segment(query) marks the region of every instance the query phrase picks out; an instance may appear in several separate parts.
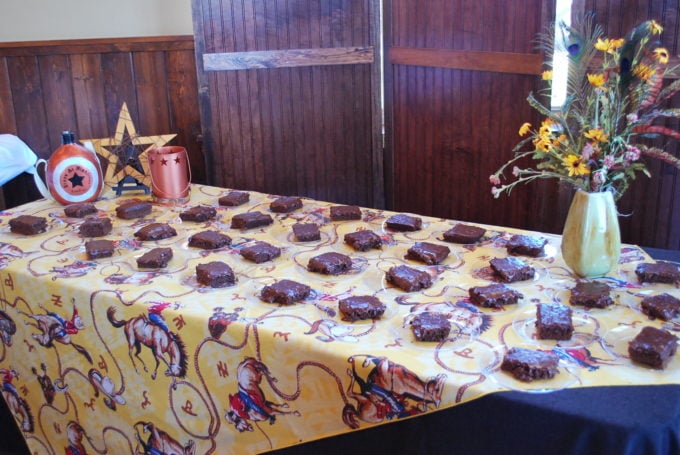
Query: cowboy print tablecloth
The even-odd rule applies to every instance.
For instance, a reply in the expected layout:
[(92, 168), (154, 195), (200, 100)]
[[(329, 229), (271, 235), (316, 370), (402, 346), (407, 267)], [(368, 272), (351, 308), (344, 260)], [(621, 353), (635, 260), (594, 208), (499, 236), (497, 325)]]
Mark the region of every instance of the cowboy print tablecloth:
[[(229, 190), (194, 184), (189, 204), (178, 206), (154, 204), (152, 213), (140, 219), (118, 219), (114, 208), (129, 199), (151, 200), (150, 196), (107, 194), (96, 202), (99, 217), (111, 218), (114, 230), (104, 238), (114, 241), (113, 257), (89, 261), (79, 229), (83, 219), (66, 217), (62, 206), (49, 201), (39, 201), (0, 213), (0, 371), (3, 383), (2, 392), (32, 452), (41, 454), (74, 453), (258, 453), (435, 411), (497, 391), (511, 389), (542, 393), (569, 387), (680, 382), (680, 362), (675, 357), (663, 372), (630, 363), (626, 344), (645, 324), (677, 331), (677, 322), (652, 320), (640, 312), (642, 297), (664, 292), (680, 297), (677, 285), (639, 283), (633, 271), (638, 263), (652, 261), (639, 247), (623, 246), (620, 267), (602, 280), (611, 286), (614, 304), (605, 309), (574, 308), (575, 334), (568, 343), (535, 340), (535, 307), (538, 302), (567, 302), (576, 280), (559, 257), (559, 236), (488, 226), (480, 242), (467, 246), (442, 242), (442, 235), (455, 221), (423, 217), (423, 230), (397, 233), (384, 226), (389, 212), (363, 208), (361, 221), (330, 221), (329, 210), (332, 204), (303, 198), (303, 207), (288, 214), (271, 213), (269, 205), (278, 196), (251, 192), (249, 204), (224, 208), (216, 201)], [(515, 232), (548, 239), (544, 255), (538, 258), (520, 257), (537, 271), (534, 279), (508, 285), (525, 296), (517, 304), (498, 309), (477, 308), (468, 300), (468, 288), (497, 282), (489, 265), (490, 258), (507, 257), (506, 242)], [(561, 359), (558, 375), (551, 380), (519, 383), (497, 369), (505, 349), (514, 345), (555, 351)], [(415, 313), (425, 310), (443, 312), (452, 323), (451, 335), (440, 344), (414, 341), (409, 324)], [(374, 295), (388, 306), (381, 320), (347, 322), (338, 311), (338, 300), (351, 295)], [(263, 287), (284, 278), (307, 284), (313, 290), (307, 299), (289, 306), (265, 303), (258, 296)], [(428, 272), (434, 285), (418, 292), (405, 292), (388, 284), (384, 275), (391, 266), (404, 264)], [(196, 265), (214, 261), (226, 262), (239, 279), (235, 286), (211, 289), (196, 282)], [(308, 272), (308, 259), (331, 250), (352, 257), (352, 269), (335, 277)], [(451, 253), (441, 264), (428, 266), (403, 257), (418, 240), (449, 246)], [(258, 265), (243, 258), (238, 251), (257, 239), (281, 247), (282, 256)], [(23, 213), (47, 218), (47, 231), (31, 237), (10, 232), (8, 221)], [(207, 229), (230, 235), (232, 244), (212, 251), (188, 246), (189, 236)], [(383, 241), (382, 248), (360, 253), (343, 242), (345, 234), (363, 229), (373, 230)], [(243, 231), (230, 228), (232, 215), (256, 210), (273, 216), (273, 225)], [(136, 258), (155, 247), (171, 247), (174, 258), (162, 269), (139, 269)], [(169, 223), (178, 235), (158, 241), (140, 241), (133, 233), (150, 222)], [(181, 221), (179, 213), (200, 204), (216, 207), (218, 216), (204, 223)], [(321, 240), (297, 243), (291, 228), (296, 222), (312, 222), (320, 225)]]

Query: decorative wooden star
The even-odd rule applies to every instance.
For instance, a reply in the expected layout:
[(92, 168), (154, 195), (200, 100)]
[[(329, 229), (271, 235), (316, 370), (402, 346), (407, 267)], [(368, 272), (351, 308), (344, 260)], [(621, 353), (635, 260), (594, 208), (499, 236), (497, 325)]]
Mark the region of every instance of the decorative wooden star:
[(134, 182), (137, 189), (142, 185), (147, 193), (151, 180), (147, 154), (149, 150), (165, 145), (177, 135), (175, 134), (148, 136), (138, 136), (126, 104), (123, 103), (119, 116), (114, 137), (97, 139), (82, 139), (81, 142), (90, 141), (98, 154), (108, 163), (103, 182), (112, 187), (118, 187), (118, 195), (125, 183)]

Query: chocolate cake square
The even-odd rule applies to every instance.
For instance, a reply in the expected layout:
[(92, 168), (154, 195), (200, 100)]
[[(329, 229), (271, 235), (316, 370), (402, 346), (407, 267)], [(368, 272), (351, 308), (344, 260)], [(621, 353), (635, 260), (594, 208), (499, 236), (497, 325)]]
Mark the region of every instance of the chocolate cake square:
[(501, 309), (506, 305), (515, 304), (525, 295), (500, 283), (495, 283), (490, 285), (473, 287), (468, 290), (469, 296), (472, 303), (478, 306), (489, 308)]
[(375, 319), (379, 319), (384, 313), (387, 307), (376, 297), (367, 295), (365, 296), (353, 296), (339, 300), (339, 312), (343, 315), (343, 319), (353, 322), (358, 320)]
[(635, 272), (640, 283), (648, 282), (649, 283), (667, 283), (671, 284), (680, 282), (680, 265), (674, 263), (662, 261), (658, 261), (654, 263), (642, 263), (637, 266)]
[(124, 219), (128, 219), (141, 218), (151, 213), (152, 209), (152, 204), (148, 202), (132, 201), (127, 201), (116, 207), (116, 213), (118, 218)]
[(392, 230), (399, 231), (417, 231), (422, 229), (422, 218), (413, 216), (406, 214), (395, 214), (387, 219), (385, 223), (386, 227)]
[(159, 247), (151, 250), (137, 258), (137, 264), (139, 268), (165, 268), (173, 256), (173, 252), (171, 248), (163, 247)]
[(318, 241), (321, 237), (319, 227), (316, 223), (297, 223), (292, 226), (293, 232), (296, 240), (299, 242)]
[(79, 227), (79, 232), (81, 236), (86, 237), (101, 237), (110, 234), (112, 230), (112, 223), (109, 217), (104, 217), (100, 218), (98, 217), (88, 217)]
[(151, 223), (146, 225), (135, 232), (134, 236), (143, 241), (153, 241), (160, 240), (172, 237), (178, 235), (175, 229), (166, 223)]
[(283, 197), (279, 197), (270, 203), (270, 211), (277, 213), (289, 213), (302, 207), (302, 200), (298, 197), (287, 196)]
[(514, 257), (508, 257), (506, 258), (495, 258), (490, 260), (490, 264), (496, 276), (498, 276), (503, 282), (515, 282), (533, 279), (535, 275), (535, 269), (531, 266), (525, 263), (519, 259)]
[(487, 231), (481, 227), (459, 223), (443, 233), (443, 240), (451, 243), (468, 244), (472, 244), (478, 242), (485, 233)]
[(360, 207), (353, 205), (341, 205), (337, 206), (330, 206), (330, 219), (334, 221), (361, 220), (362, 215)]
[(108, 257), (112, 256), (114, 252), (114, 243), (110, 240), (101, 239), (97, 240), (92, 240), (85, 243), (86, 254), (90, 260)]
[(353, 248), (358, 251), (367, 251), (371, 249), (382, 249), (382, 240), (380, 236), (371, 230), (362, 230), (345, 234), (343, 241)]
[(47, 227), (47, 218), (30, 215), (19, 215), (9, 221), (10, 230), (11, 232), (25, 235), (33, 235), (41, 233), (45, 231)]
[(281, 255), (281, 250), (280, 248), (263, 241), (255, 241), (241, 248), (239, 252), (241, 256), (248, 260), (258, 264), (275, 259)]
[(404, 258), (421, 262), (430, 265), (440, 264), (449, 254), (450, 250), (447, 246), (435, 244), (427, 242), (416, 242), (413, 246), (408, 249)]
[(335, 252), (328, 252), (312, 257), (308, 262), (307, 268), (310, 272), (314, 272), (327, 275), (336, 275), (344, 273), (351, 269), (352, 265), (352, 261), (349, 256)]
[(407, 292), (411, 292), (418, 291), (422, 289), (429, 288), (432, 284), (432, 280), (430, 276), (426, 271), (422, 271), (405, 265), (399, 265), (390, 268), (386, 275), (386, 281)]
[(524, 348), (512, 347), (504, 356), (501, 366), (501, 370), (508, 372), (513, 375), (515, 379), (526, 382), (531, 382), (535, 380), (549, 379), (554, 377), (558, 372), (559, 357), (555, 353), (551, 352), (530, 349)]
[(414, 316), (410, 323), (412, 331), (416, 340), (424, 342), (440, 342), (448, 338), (451, 328), (451, 323), (444, 314), (435, 312), (421, 312)]
[(260, 294), (260, 299), (265, 302), (272, 303), (276, 303), (284, 305), (290, 305), (296, 302), (301, 301), (308, 297), (311, 293), (311, 289), (309, 286), (287, 279), (283, 279), (271, 285), (264, 286)]
[(98, 209), (96, 207), (93, 203), (76, 203), (68, 205), (64, 208), (64, 212), (67, 217), (76, 218), (82, 218), (90, 214), (97, 213)]
[(231, 218), (231, 229), (238, 229), (242, 230), (271, 225), (273, 223), (273, 219), (270, 215), (259, 212), (247, 212), (235, 215)]
[(628, 353), (632, 361), (648, 365), (656, 369), (664, 369), (676, 353), (678, 340), (676, 336), (664, 330), (649, 326), (645, 326), (630, 342), (628, 348)]
[(573, 334), (574, 330), (572, 319), (572, 309), (564, 305), (557, 303), (551, 304), (543, 303), (539, 303), (536, 308), (536, 319), (535, 326), (538, 339), (559, 340), (570, 340)]
[(665, 293), (659, 295), (647, 296), (641, 302), (641, 309), (643, 313), (653, 318), (657, 318), (668, 321), (677, 317), (680, 312), (680, 300), (669, 294)]
[(188, 241), (188, 245), (192, 247), (210, 250), (224, 247), (230, 245), (232, 241), (231, 237), (218, 231), (206, 230), (197, 233), (191, 236)]
[(197, 282), (206, 286), (214, 288), (219, 288), (234, 285), (237, 281), (234, 273), (230, 266), (223, 262), (219, 261), (214, 261), (208, 263), (196, 265), (195, 269)]
[(184, 211), (179, 214), (180, 219), (184, 221), (199, 222), (203, 222), (207, 221), (216, 217), (216, 210), (214, 207), (202, 205), (198, 205), (190, 208)]
[(218, 200), (219, 205), (224, 206), (238, 206), (249, 202), (249, 198), (250, 194), (248, 192), (238, 191), (230, 191), (228, 194), (221, 197)]
[(613, 304), (613, 300), (610, 295), (611, 288), (605, 283), (594, 281), (578, 281), (571, 291), (569, 302), (573, 305), (583, 306), (589, 308), (605, 308)]
[(521, 255), (533, 257), (536, 257), (544, 255), (544, 247), (547, 243), (547, 239), (518, 234), (511, 237), (506, 244), (506, 247), (508, 254), (515, 255)]

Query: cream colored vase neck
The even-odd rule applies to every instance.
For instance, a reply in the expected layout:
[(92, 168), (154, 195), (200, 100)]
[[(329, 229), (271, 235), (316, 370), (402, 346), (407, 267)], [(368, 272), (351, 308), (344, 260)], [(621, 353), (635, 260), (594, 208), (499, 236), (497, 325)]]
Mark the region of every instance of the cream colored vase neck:
[(574, 195), (564, 226), (561, 249), (563, 258), (568, 267), (580, 277), (591, 278), (605, 275), (617, 266), (620, 256), (621, 245), (619, 225), (615, 202), (610, 192), (589, 193), (579, 190)]

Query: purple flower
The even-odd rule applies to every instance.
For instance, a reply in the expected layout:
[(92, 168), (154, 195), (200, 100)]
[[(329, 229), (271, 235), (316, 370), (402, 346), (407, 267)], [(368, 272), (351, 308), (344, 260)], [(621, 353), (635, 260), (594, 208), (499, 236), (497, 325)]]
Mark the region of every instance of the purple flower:
[(627, 150), (624, 155), (624, 159), (631, 161), (636, 161), (640, 158), (641, 154), (640, 150), (636, 147), (631, 145), (627, 145)]

